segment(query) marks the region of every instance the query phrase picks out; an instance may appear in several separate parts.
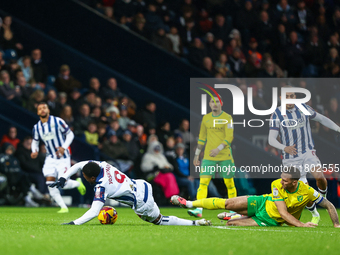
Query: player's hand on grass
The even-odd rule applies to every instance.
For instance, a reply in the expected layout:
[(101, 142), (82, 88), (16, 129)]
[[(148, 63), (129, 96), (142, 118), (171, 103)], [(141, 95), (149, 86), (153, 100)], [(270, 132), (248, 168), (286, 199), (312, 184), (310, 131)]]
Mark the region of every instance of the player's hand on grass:
[(286, 146), (284, 149), (285, 152), (291, 155), (296, 155), (297, 153), (297, 151), (295, 147), (296, 146), (295, 144), (291, 146)]
[(33, 159), (37, 158), (38, 154), (38, 152), (36, 151), (31, 153), (31, 158)]
[(216, 149), (211, 150), (209, 155), (212, 157), (213, 157), (217, 156), (220, 151), (217, 147)]
[(199, 166), (200, 165), (199, 156), (200, 155), (196, 155), (193, 160), (194, 167), (195, 166)]
[(72, 221), (67, 223), (63, 223), (60, 225), (74, 225), (76, 224)]
[(313, 227), (313, 228), (319, 225), (316, 224), (311, 222), (306, 222), (308, 223), (304, 223), (302, 227)]
[(59, 187), (63, 188), (65, 186), (66, 180), (66, 179), (62, 177), (60, 178), (59, 179), (59, 180), (49, 185), (49, 187), (55, 187), (59, 188)]
[(62, 147), (57, 147), (57, 155), (58, 157), (62, 157), (64, 154), (65, 149)]

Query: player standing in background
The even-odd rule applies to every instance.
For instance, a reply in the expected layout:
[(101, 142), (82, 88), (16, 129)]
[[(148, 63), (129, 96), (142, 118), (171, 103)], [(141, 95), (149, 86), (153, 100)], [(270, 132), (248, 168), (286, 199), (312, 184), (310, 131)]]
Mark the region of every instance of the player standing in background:
[[(221, 98), (216, 97), (212, 98), (209, 103), (212, 112), (207, 114), (203, 117), (200, 130), (198, 143), (193, 162), (195, 167), (200, 166), (199, 155), (205, 144), (206, 144), (204, 155), (200, 170), (200, 184), (197, 193), (197, 199), (199, 200), (207, 197), (208, 187), (209, 184), (216, 171), (219, 171), (220, 175), (224, 178), (224, 182), (228, 190), (228, 198), (232, 198), (237, 196), (237, 193), (234, 182), (234, 162), (232, 154), (231, 145), (233, 138), (233, 132), (232, 117), (228, 114), (221, 110), (223, 102), (221, 96), (218, 96)], [(202, 217), (202, 208), (197, 208), (194, 210), (189, 210), (188, 214), (197, 217)]]
[(81, 225), (97, 217), (100, 211), (104, 205), (107, 198), (113, 199), (122, 203), (129, 205), (142, 220), (158, 225), (176, 225), (199, 226), (206, 226), (211, 225), (211, 222), (204, 219), (194, 221), (183, 219), (173, 216), (163, 216), (154, 200), (152, 192), (152, 186), (147, 182), (143, 180), (135, 180), (131, 179), (121, 172), (116, 168), (105, 162), (89, 161), (83, 161), (72, 166), (70, 170), (66, 172), (60, 177), (58, 181), (49, 186), (63, 187), (68, 178), (80, 170), (82, 170), (84, 178), (92, 185), (95, 185), (95, 195), (90, 209), (81, 217), (65, 225)]
[[(327, 181), (324, 176), (321, 163), (319, 159), (316, 155), (310, 124), (310, 119), (317, 121), (323, 125), (335, 131), (340, 132), (340, 127), (328, 118), (318, 113), (308, 105), (302, 104), (308, 111), (312, 115), (306, 115), (297, 107), (293, 104), (286, 104), (286, 115), (281, 115), (281, 106), (277, 108), (271, 117), (269, 136), (268, 140), (270, 145), (278, 149), (283, 151), (283, 157), (282, 164), (285, 166), (293, 166), (299, 169), (301, 173), (301, 181), (307, 183), (306, 175), (309, 170), (316, 180), (318, 189), (322, 196), (326, 198), (327, 192)], [(317, 224), (320, 220), (320, 216), (317, 211), (315, 203), (309, 203), (306, 208), (312, 213), (312, 222)], [(291, 92), (286, 92), (286, 98), (296, 99), (295, 93)], [(281, 143), (277, 140), (278, 135), (280, 135)], [(283, 126), (282, 121), (284, 121)]]
[[(41, 120), (33, 127), (33, 140), (31, 146), (32, 153), (31, 154), (32, 159), (38, 157), (39, 147), (39, 140), (43, 141), (46, 147), (47, 153), (42, 171), (46, 179), (46, 183), (48, 187), (50, 195), (61, 208), (57, 213), (67, 213), (68, 209), (61, 196), (60, 191), (56, 188), (49, 187), (50, 184), (54, 183), (59, 176), (68, 171), (71, 166), (71, 162), (70, 153), (68, 148), (74, 139), (74, 135), (65, 122), (61, 118), (50, 115), (50, 112), (48, 106), (45, 102), (40, 102), (37, 107), (37, 113)], [(77, 188), (82, 196), (86, 193), (86, 189), (79, 177), (77, 181), (69, 179), (63, 189), (70, 189)]]

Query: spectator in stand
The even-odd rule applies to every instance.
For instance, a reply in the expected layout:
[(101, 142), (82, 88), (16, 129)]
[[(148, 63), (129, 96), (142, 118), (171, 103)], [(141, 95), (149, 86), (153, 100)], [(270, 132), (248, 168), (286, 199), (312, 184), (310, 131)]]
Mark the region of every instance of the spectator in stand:
[(191, 144), (196, 142), (194, 137), (192, 133), (189, 131), (190, 127), (190, 123), (188, 119), (182, 119), (180, 123), (179, 128), (174, 131), (175, 134), (179, 134), (182, 138), (183, 139), (182, 143), (186, 146), (186, 149), (189, 149)]
[(139, 35), (147, 39), (150, 39), (150, 35), (146, 28), (145, 29), (145, 25), (146, 21), (145, 18), (141, 18), (137, 17), (139, 18), (135, 18), (134, 23), (131, 29), (133, 31)]
[(62, 92), (58, 93), (58, 104), (60, 108), (60, 112), (61, 110), (61, 109), (67, 105), (67, 94), (65, 92)]
[(163, 153), (162, 145), (157, 141), (153, 141), (155, 142), (150, 143), (148, 147), (147, 152), (143, 155), (141, 163), (141, 169), (145, 176), (146, 180), (151, 181), (152, 179), (154, 183), (160, 185), (166, 198), (169, 199), (173, 195), (179, 194), (179, 190), (174, 174), (172, 173), (173, 167), (167, 160)]
[(214, 67), (212, 59), (209, 57), (204, 57), (203, 62), (203, 70), (207, 72), (212, 76), (214, 76), (216, 73), (217, 72), (215, 68)]
[(137, 143), (141, 154), (143, 154), (145, 152), (147, 143), (147, 136), (144, 132), (144, 127), (142, 125), (138, 125), (136, 128), (136, 135), (135, 139), (139, 141)]
[(83, 99), (83, 103), (85, 103), (89, 105), (91, 110), (95, 107), (96, 103), (96, 95), (94, 91), (93, 90), (89, 90), (85, 95)]
[(71, 106), (67, 105), (65, 105), (62, 109), (61, 114), (60, 112), (60, 116), (73, 131), (74, 127), (73, 129), (74, 122), (74, 118), (72, 113), (72, 109)]
[(334, 65), (340, 65), (340, 60), (338, 52), (339, 51), (335, 48), (331, 48), (327, 57), (326, 58), (324, 65), (324, 70), (325, 68), (326, 72), (330, 71), (331, 69)]
[(172, 26), (170, 29), (170, 33), (169, 33), (166, 35), (170, 40), (172, 44), (172, 49), (171, 51), (178, 56), (181, 56), (182, 54), (182, 44), (181, 39), (178, 33), (178, 30), (176, 26)]
[(204, 9), (202, 9), (199, 14), (199, 23), (198, 21), (199, 28), (201, 33), (204, 34), (208, 33), (211, 29), (213, 25), (213, 19), (210, 17), (208, 11)]
[(32, 192), (35, 198), (42, 199), (43, 195), (35, 188), (29, 180), (27, 175), (22, 170), (20, 167), (20, 164), (17, 158), (13, 156), (15, 149), (11, 144), (5, 143), (2, 147), (2, 154), (0, 154), (0, 172), (6, 176), (8, 185), (12, 190), (13, 186), (17, 192), (21, 192), (24, 196), (25, 204), (26, 207), (38, 207), (39, 205), (38, 203), (34, 202), (28, 192)]
[(18, 61), (19, 66), (20, 66), (22, 71), (25, 78), (28, 83), (35, 83), (34, 79), (34, 75), (33, 70), (31, 63), (31, 58), (28, 56), (24, 56), (23, 58)]
[(57, 95), (55, 90), (54, 89), (50, 89), (47, 94), (46, 102), (50, 110), (50, 114), (55, 116), (59, 116), (62, 108), (57, 99)]
[(231, 71), (230, 64), (229, 66), (227, 55), (225, 53), (221, 53), (218, 59), (215, 64), (215, 68), (218, 73), (222, 74), (223, 77), (232, 77), (233, 75)]
[(253, 9), (253, 5), (251, 0), (246, 0), (245, 2), (244, 9), (241, 10), (237, 13), (235, 23), (235, 27), (241, 32), (243, 41), (247, 42), (252, 36), (256, 36), (254, 32), (256, 27), (256, 24), (258, 20), (256, 11)]
[(6, 98), (7, 100), (11, 100), (16, 103), (19, 104), (21, 104), (21, 98), (22, 94), (19, 86), (14, 86), (14, 83), (10, 80), (10, 76), (8, 72), (5, 70), (4, 70), (0, 72), (0, 96), (2, 96)]
[(156, 31), (158, 27), (164, 27), (164, 24), (162, 19), (157, 13), (157, 8), (155, 4), (154, 3), (150, 3), (148, 6), (148, 9), (145, 15), (146, 22), (146, 26), (149, 32), (150, 31), (152, 33)]
[(264, 69), (258, 73), (258, 77), (267, 78), (276, 78), (278, 77), (275, 71), (275, 67), (272, 61), (268, 60), (264, 65)]
[(133, 118), (136, 112), (136, 109), (137, 107), (135, 103), (132, 99), (127, 97), (128, 96), (123, 96), (119, 101), (119, 105), (122, 105), (127, 107), (128, 112), (128, 116), (129, 118)]
[(89, 88), (90, 86), (89, 92), (92, 92), (96, 95), (94, 96), (98, 96), (100, 92), (100, 82), (98, 78), (94, 77), (92, 77), (89, 82)]
[[(290, 77), (300, 77), (302, 70), (304, 66), (304, 61), (303, 57), (304, 51), (301, 44), (298, 41), (298, 37), (297, 32), (293, 31), (290, 34), (289, 39), (290, 37), (290, 41), (287, 45), (285, 51), (285, 55), (288, 73)], [(285, 1), (287, 0), (281, 0), (282, 1), (280, 2)]]
[(169, 136), (166, 140), (164, 148), (164, 154), (166, 157), (169, 163), (174, 166), (176, 161), (176, 157), (177, 157), (175, 150), (175, 140), (173, 136)]
[(160, 143), (165, 147), (166, 141), (168, 138), (169, 137), (170, 137), (174, 134), (171, 132), (170, 123), (167, 121), (163, 121), (158, 127), (156, 131), (156, 134), (158, 138)]
[(101, 151), (102, 149), (103, 144), (106, 140), (106, 133), (107, 125), (103, 123), (99, 123), (97, 126), (98, 140), (98, 147)]
[(186, 49), (190, 47), (194, 40), (198, 35), (195, 25), (195, 23), (193, 19), (191, 18), (186, 20), (185, 21), (185, 26), (180, 28), (179, 33), (182, 40), (183, 46), (187, 48)]
[(123, 135), (124, 131), (121, 127), (120, 128), (119, 121), (117, 120), (112, 120), (109, 125), (109, 131), (111, 130), (115, 132), (116, 135), (120, 140)]
[(294, 28), (294, 27), (297, 23), (297, 17), (296, 17), (294, 12), (288, 3), (288, 1), (286, 0), (280, 0), (276, 7), (276, 8), (273, 9), (272, 13), (271, 18), (275, 24), (279, 24), (281, 22), (285, 22), (290, 28)]
[(109, 7), (105, 7), (104, 10), (104, 15), (110, 19), (110, 20), (114, 21), (116, 20), (114, 16), (114, 9), (112, 7), (108, 6)]
[[(7, 68), (5, 61), (3, 58), (3, 53), (4, 52), (0, 51), (0, 73), (2, 70), (6, 70)], [(0, 43), (0, 50), (1, 48), (1, 41)]]
[(73, 113), (77, 113), (79, 108), (81, 104), (81, 100), (78, 100), (81, 98), (81, 94), (78, 89), (75, 88), (68, 97), (68, 100), (67, 104), (71, 106), (72, 110)]
[(31, 95), (29, 100), (27, 104), (27, 108), (28, 110), (33, 112), (36, 113), (38, 104), (41, 102), (43, 102), (45, 97), (45, 93), (42, 90), (38, 89), (39, 90), (35, 90)]
[(23, 103), (24, 108), (27, 104), (27, 102), (29, 99), (34, 90), (35, 85), (34, 83), (34, 87), (27, 83), (25, 77), (23, 76), (19, 76), (17, 79), (16, 85), (19, 86), (20, 86), (20, 90), (22, 94), (21, 98), (23, 102)]
[(246, 77), (258, 77), (258, 74), (261, 68), (261, 61), (259, 61), (258, 57), (256, 52), (254, 52), (250, 54), (248, 62), (245, 65), (244, 69), (244, 73)]
[(49, 194), (45, 179), (42, 172), (42, 168), (44, 163), (44, 157), (31, 158), (31, 149), (32, 137), (30, 136), (26, 136), (21, 144), (19, 144), (18, 148), (15, 155), (18, 159), (19, 160), (21, 169), (26, 173), (31, 183), (35, 184), (36, 187), (39, 192), (44, 195), (45, 199), (49, 197)]
[(137, 162), (136, 161), (140, 155), (140, 152), (137, 140), (133, 139), (132, 133), (128, 130), (125, 130), (122, 138), (122, 142), (126, 148), (129, 154), (129, 159), (133, 161), (133, 162)]
[(267, 53), (265, 53), (263, 54), (262, 63), (262, 68), (265, 68), (265, 63), (267, 63), (267, 61), (271, 61), (274, 65), (274, 66), (275, 74), (276, 72), (278, 78), (283, 78), (284, 76), (284, 74), (281, 68), (275, 63), (274, 62), (272, 57), (271, 54)]
[(84, 131), (84, 136), (86, 143), (91, 144), (89, 145), (97, 146), (98, 144), (99, 134), (98, 136), (97, 130), (97, 126), (95, 122), (89, 122), (87, 129), (87, 130)]
[(261, 65), (262, 58), (262, 54), (257, 50), (258, 46), (257, 40), (254, 37), (250, 39), (248, 46), (249, 46), (248, 55), (249, 56), (254, 53), (256, 53), (257, 62), (260, 62)]
[(318, 77), (319, 73), (322, 69), (322, 65), (324, 60), (324, 46), (320, 40), (319, 42), (319, 39), (317, 35), (313, 35), (306, 47), (305, 57), (307, 66), (305, 72), (306, 70), (305, 76), (312, 77)]
[(126, 130), (129, 122), (130, 122), (131, 119), (128, 116), (128, 111), (126, 106), (122, 105), (121, 108), (120, 112), (120, 116), (118, 120), (119, 121), (119, 125), (123, 128), (122, 129)]
[(94, 107), (91, 112), (90, 115), (91, 118), (94, 123), (98, 124), (98, 123), (103, 121), (104, 122), (106, 121), (106, 117), (104, 116), (102, 116), (102, 111), (100, 107)]
[(34, 77), (34, 81), (36, 82), (40, 89), (45, 89), (48, 75), (48, 71), (47, 66), (43, 60), (41, 59), (42, 55), (41, 50), (37, 48), (37, 49), (32, 50), (31, 54), (32, 62), (33, 73)]
[(220, 14), (219, 14), (215, 16), (215, 18), (214, 23), (210, 32), (213, 33), (216, 39), (221, 39), (224, 41), (222, 42), (227, 42), (229, 33), (232, 29), (232, 27), (228, 24), (227, 23), (224, 16)]
[(327, 45), (328, 49), (334, 48), (337, 49), (338, 52), (340, 49), (340, 44), (337, 36), (335, 32), (334, 34), (329, 37), (329, 42), (328, 40)]
[(17, 51), (19, 51), (23, 50), (23, 46), (17, 39), (14, 32), (12, 31), (11, 27), (12, 21), (12, 17), (10, 16), (6, 16), (3, 18), (3, 22), (1, 27), (0, 28), (0, 42), (2, 42), (2, 46), (3, 50), (9, 49), (13, 49)]
[(74, 127), (74, 131), (75, 135), (82, 135), (85, 130), (87, 130), (88, 124), (89, 124), (91, 120), (90, 113), (90, 107), (85, 103), (80, 106), (79, 111), (80, 115), (75, 118)]
[(14, 148), (17, 149), (17, 147), (20, 142), (20, 141), (17, 137), (17, 128), (13, 126), (10, 126), (8, 130), (8, 133), (3, 135), (3, 136), (0, 143), (0, 147), (2, 147), (5, 143), (9, 143), (9, 144), (13, 145)]
[(144, 126), (144, 127), (148, 132), (148, 129), (157, 127), (156, 115), (155, 113), (156, 109), (156, 105), (154, 102), (150, 101), (145, 104), (145, 108), (140, 111), (136, 116), (136, 121)]
[(243, 77), (244, 75), (244, 66), (246, 62), (246, 61), (241, 58), (241, 52), (237, 47), (229, 58), (229, 64), (231, 68), (231, 70), (234, 75), (234, 77)]
[(297, 18), (297, 26), (298, 32), (306, 38), (308, 35), (308, 30), (311, 28), (309, 27), (315, 23), (315, 19), (313, 16), (312, 12), (307, 8), (306, 9), (306, 4), (304, 0), (298, 0), (297, 5), (297, 9), (295, 15)]
[(172, 52), (172, 48), (173, 46), (171, 41), (166, 35), (165, 31), (163, 27), (159, 27), (156, 31), (152, 36), (151, 41), (155, 44), (164, 49), (170, 52)]
[(9, 64), (7, 70), (8, 71), (10, 76), (10, 80), (14, 81), (16, 78), (16, 76), (18, 72), (22, 72), (22, 71), (19, 65), (17, 60), (13, 59), (12, 58), (9, 62)]
[(239, 45), (238, 47), (237, 40), (233, 38), (234, 39), (231, 39), (228, 46), (227, 47), (226, 51), (228, 56), (231, 56), (236, 48), (237, 49), (238, 49), (240, 53), (240, 58), (244, 60), (245, 61), (246, 59), (241, 49), (242, 49)]
[(116, 98), (123, 97), (123, 93), (121, 93), (119, 88), (117, 86), (117, 82), (115, 78), (110, 78), (107, 80), (107, 84), (106, 86), (102, 88), (100, 95), (103, 100), (110, 99)]
[(273, 35), (274, 31), (274, 27), (269, 18), (267, 11), (261, 11), (260, 16), (260, 20), (256, 28), (256, 38), (258, 39), (259, 43), (259, 51), (262, 53), (267, 52), (271, 52), (272, 48), (272, 43), (274, 39)]
[(81, 87), (81, 83), (72, 76), (70, 74), (70, 69), (68, 65), (62, 65), (60, 68), (60, 72), (58, 77), (57, 77), (55, 82), (54, 85), (57, 89), (60, 92), (64, 92), (70, 95), (71, 93), (75, 88), (80, 89)]
[(194, 183), (194, 178), (190, 176), (189, 163), (190, 165), (189, 159), (184, 155), (185, 149), (185, 145), (181, 143), (180, 143), (176, 145), (175, 150), (177, 156), (176, 159), (176, 163), (177, 163), (174, 167), (174, 172), (176, 179), (177, 183), (180, 188), (183, 187), (187, 189), (188, 193), (190, 199), (195, 199), (196, 197), (196, 191)]
[(195, 38), (192, 46), (189, 50), (188, 60), (189, 60), (191, 64), (195, 65), (197, 67), (202, 68), (203, 66), (203, 58), (207, 56), (207, 52), (204, 45), (201, 40), (202, 39), (196, 38)]

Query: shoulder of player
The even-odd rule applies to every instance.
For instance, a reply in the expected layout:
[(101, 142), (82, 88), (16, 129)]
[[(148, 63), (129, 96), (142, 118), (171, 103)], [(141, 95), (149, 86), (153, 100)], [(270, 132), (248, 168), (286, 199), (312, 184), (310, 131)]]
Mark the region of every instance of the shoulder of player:
[(229, 114), (223, 111), (221, 115), (222, 116), (226, 119), (232, 119), (232, 116)]
[(276, 179), (278, 180), (274, 180), (272, 183), (272, 186), (278, 189), (282, 189), (281, 179)]

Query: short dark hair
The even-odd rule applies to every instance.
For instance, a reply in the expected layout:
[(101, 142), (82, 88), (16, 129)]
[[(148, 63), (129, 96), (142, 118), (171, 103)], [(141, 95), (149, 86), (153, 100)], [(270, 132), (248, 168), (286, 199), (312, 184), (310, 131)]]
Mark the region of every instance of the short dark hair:
[(100, 173), (101, 169), (99, 165), (97, 163), (93, 162), (88, 162), (83, 168), (82, 170), (83, 172), (86, 176), (91, 178), (92, 177), (98, 177), (98, 176)]
[(300, 170), (298, 168), (294, 167), (284, 167), (282, 171), (282, 173), (285, 173), (291, 175), (291, 178), (289, 179), (296, 180), (298, 181), (301, 177)]
[(42, 101), (37, 104), (37, 109), (38, 107), (38, 106), (43, 104), (47, 105), (48, 109), (49, 108), (48, 104), (46, 103), (48, 102)]

